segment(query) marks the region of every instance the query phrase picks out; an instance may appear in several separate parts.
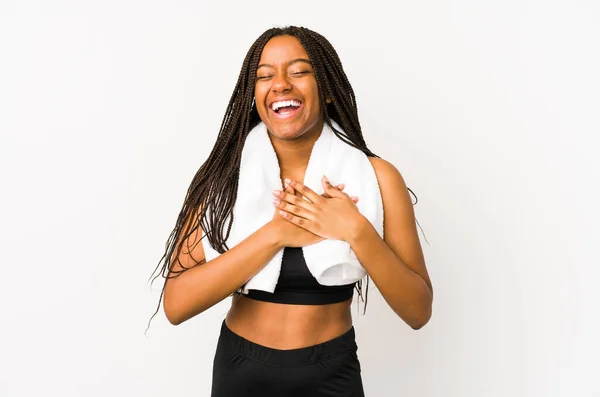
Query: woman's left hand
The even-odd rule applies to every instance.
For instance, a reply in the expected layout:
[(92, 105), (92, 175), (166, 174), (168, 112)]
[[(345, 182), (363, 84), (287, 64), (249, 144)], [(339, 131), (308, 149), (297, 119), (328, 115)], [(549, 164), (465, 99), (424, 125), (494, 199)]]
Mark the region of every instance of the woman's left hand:
[[(277, 190), (272, 193), (275, 197), (274, 204), (280, 210), (279, 214), (288, 221), (311, 232), (324, 238), (337, 240), (348, 241), (362, 226), (365, 219), (360, 213), (354, 201), (358, 198), (352, 198), (345, 193), (332, 186), (324, 175), (322, 182), (325, 193), (330, 197), (323, 197), (299, 182), (285, 180), (286, 186), (289, 186), (302, 195), (300, 196)], [(303, 196), (310, 201), (305, 200)]]

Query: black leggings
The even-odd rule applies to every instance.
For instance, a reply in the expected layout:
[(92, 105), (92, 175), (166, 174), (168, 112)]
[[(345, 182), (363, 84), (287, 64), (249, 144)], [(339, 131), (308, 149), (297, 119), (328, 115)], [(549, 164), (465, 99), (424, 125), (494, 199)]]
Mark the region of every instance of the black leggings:
[(214, 360), (212, 390), (211, 397), (364, 397), (359, 360), (358, 359), (354, 328), (334, 339), (314, 346), (289, 350), (280, 350), (262, 346), (247, 340), (232, 332), (223, 322)]

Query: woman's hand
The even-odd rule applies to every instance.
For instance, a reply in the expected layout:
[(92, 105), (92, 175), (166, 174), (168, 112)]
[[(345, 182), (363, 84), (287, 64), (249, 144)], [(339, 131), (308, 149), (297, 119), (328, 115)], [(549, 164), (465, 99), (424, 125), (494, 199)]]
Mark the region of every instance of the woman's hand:
[[(324, 239), (331, 239), (347, 241), (361, 228), (365, 219), (360, 213), (356, 206), (357, 198), (352, 198), (330, 184), (324, 175), (322, 182), (325, 193), (322, 197), (306, 186), (296, 181), (286, 181), (286, 191), (273, 191), (275, 198), (274, 203), (279, 211), (279, 215), (288, 222)], [(289, 192), (289, 187), (300, 193), (302, 197)]]
[[(279, 214), (279, 210), (277, 208), (271, 221), (270, 220), (271, 225), (276, 229), (278, 243), (282, 247), (305, 247), (322, 241), (324, 238), (309, 231), (293, 223), (289, 222)], [(331, 186), (331, 190), (336, 192), (341, 193), (345, 187), (345, 184), (340, 184), (335, 187)], [(286, 183), (285, 193), (293, 196), (295, 193), (294, 189)], [(330, 194), (324, 193), (322, 197), (325, 198), (331, 198)], [(357, 202), (359, 198), (353, 198), (353, 202)], [(303, 198), (297, 195), (298, 199), (302, 199)]]

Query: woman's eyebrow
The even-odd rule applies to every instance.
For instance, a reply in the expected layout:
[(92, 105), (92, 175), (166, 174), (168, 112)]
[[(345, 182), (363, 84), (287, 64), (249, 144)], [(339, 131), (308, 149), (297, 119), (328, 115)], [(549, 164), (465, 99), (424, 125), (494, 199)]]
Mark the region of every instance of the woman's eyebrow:
[[(312, 66), (312, 64), (310, 60), (303, 58), (299, 58), (291, 60), (287, 63), (288, 65), (289, 66), (296, 63), (301, 62), (307, 63), (308, 64)], [(265, 67), (274, 68), (274, 66), (270, 64), (259, 64), (257, 68)]]

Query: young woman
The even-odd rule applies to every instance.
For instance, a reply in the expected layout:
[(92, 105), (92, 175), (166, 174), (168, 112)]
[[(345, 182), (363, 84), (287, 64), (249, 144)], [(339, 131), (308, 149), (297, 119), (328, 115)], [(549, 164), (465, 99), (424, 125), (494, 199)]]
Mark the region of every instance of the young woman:
[[(347, 243), (394, 312), (413, 329), (420, 329), (430, 320), (433, 294), (417, 232), (413, 208), (408, 189), (399, 171), (391, 164), (373, 154), (367, 147), (362, 135), (354, 94), (335, 50), (323, 36), (305, 28), (289, 27), (269, 29), (254, 42), (246, 57), (213, 150), (192, 181), (184, 204), (167, 245), (161, 272), (167, 278), (162, 295), (165, 315), (172, 324), (179, 324), (201, 313), (229, 296), (234, 295), (231, 307), (223, 324), (214, 360), (212, 397), (236, 396), (364, 396), (350, 309), (354, 289), (362, 296), (362, 279), (348, 285), (328, 286), (319, 284), (308, 269), (301, 249), (329, 238)], [(362, 151), (369, 159), (379, 184), (384, 210), (384, 229), (383, 238), (357, 208), (358, 197), (349, 197), (344, 191), (344, 180), (333, 187), (325, 176), (321, 182), (325, 193), (318, 194), (303, 183), (312, 148), (325, 126), (332, 126), (334, 121), (344, 132), (335, 131), (346, 143)], [(242, 151), (248, 133), (262, 121), (278, 160), (283, 189), (273, 191), (273, 218), (233, 247), (226, 247), (230, 216), (236, 203)], [(242, 294), (242, 288), (283, 248), (281, 270), (274, 293), (251, 289)], [(221, 255), (207, 261), (201, 237), (205, 238)]]

